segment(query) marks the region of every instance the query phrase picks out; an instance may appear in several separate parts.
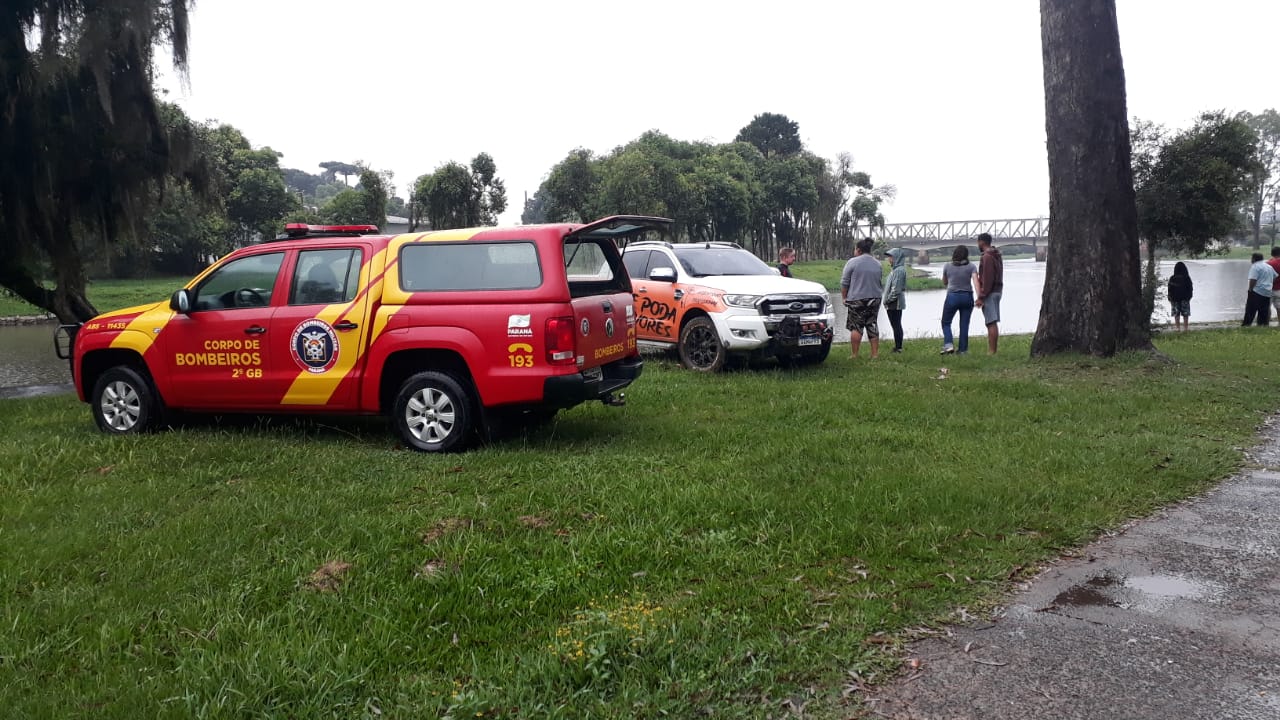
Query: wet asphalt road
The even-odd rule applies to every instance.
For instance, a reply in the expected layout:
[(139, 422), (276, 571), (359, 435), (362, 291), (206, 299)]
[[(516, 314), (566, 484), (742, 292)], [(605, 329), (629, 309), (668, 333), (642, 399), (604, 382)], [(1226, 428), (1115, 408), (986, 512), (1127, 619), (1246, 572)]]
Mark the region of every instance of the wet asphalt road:
[(1254, 466), (1203, 496), (1172, 507), (1082, 549), (1079, 557), (1058, 561), (1016, 594), (995, 619), (950, 629), (949, 634), (912, 644), (909, 657), (919, 661), (917, 669), (866, 699), (865, 716), (906, 720), (977, 719), (989, 720), (1199, 718), (1221, 720), (1275, 720), (1280, 717), (1280, 421), (1273, 419), (1263, 430), (1261, 446), (1250, 455)]

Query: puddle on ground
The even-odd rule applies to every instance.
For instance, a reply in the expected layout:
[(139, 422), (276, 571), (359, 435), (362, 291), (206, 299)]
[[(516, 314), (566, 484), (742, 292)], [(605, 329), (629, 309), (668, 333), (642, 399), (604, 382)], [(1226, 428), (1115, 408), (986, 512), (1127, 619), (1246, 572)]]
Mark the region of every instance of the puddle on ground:
[(1055, 597), (1051, 605), (1060, 607), (1069, 606), (1077, 607), (1092, 606), (1131, 608), (1149, 611), (1159, 610), (1176, 600), (1197, 600), (1221, 594), (1224, 590), (1220, 584), (1206, 581), (1195, 580), (1175, 575), (1154, 575), (1123, 577), (1110, 574), (1104, 574), (1072, 587)]
[(1055, 597), (1052, 604), (1056, 606), (1117, 606), (1120, 604), (1103, 592), (1102, 588), (1115, 586), (1119, 583), (1118, 579), (1110, 575), (1101, 575), (1093, 578), (1083, 584), (1072, 587)]
[(1193, 580), (1173, 575), (1152, 575), (1146, 576), (1130, 577), (1124, 580), (1124, 586), (1158, 598), (1183, 599), (1197, 599), (1202, 598), (1213, 593), (1217, 584)]

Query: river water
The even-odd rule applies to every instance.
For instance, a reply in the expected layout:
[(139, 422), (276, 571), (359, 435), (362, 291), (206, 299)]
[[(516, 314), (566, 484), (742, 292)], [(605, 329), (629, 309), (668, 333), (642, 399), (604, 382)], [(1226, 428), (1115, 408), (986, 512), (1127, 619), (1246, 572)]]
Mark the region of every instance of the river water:
[[(52, 337), (55, 324), (27, 326), (0, 326), (0, 388), (63, 384), (71, 382), (68, 364), (54, 356)], [(1249, 263), (1245, 260), (1186, 261), (1195, 285), (1195, 295), (1192, 301), (1192, 322), (1239, 321), (1242, 317), (1247, 284), (1246, 276)], [(1046, 265), (1030, 259), (1006, 260), (1001, 329), (1002, 334), (1032, 333), (1037, 326)], [(909, 338), (940, 338), (940, 321), (944, 290), (909, 292), (903, 319), (905, 335)], [(836, 340), (848, 341), (848, 334), (844, 327), (844, 307), (836, 301), (837, 324)], [(970, 330), (971, 336), (985, 336), (980, 310), (975, 311)], [(1157, 302), (1156, 321), (1162, 323), (1168, 320), (1167, 302)], [(1161, 262), (1160, 275), (1166, 279), (1172, 272), (1173, 262)], [(935, 275), (941, 272), (942, 262), (919, 267)], [(881, 334), (891, 337), (887, 319), (881, 314)], [(958, 318), (953, 322), (958, 333)]]
[[(1241, 321), (1243, 315), (1249, 262), (1245, 260), (1201, 260), (1185, 261), (1194, 284), (1194, 295), (1191, 305), (1191, 322)], [(1045, 275), (1045, 264), (1029, 258), (1005, 261), (1000, 330), (1002, 334), (1034, 333), (1038, 322)], [(902, 313), (905, 338), (938, 338), (942, 338), (941, 317), (945, 290), (907, 292), (907, 309)], [(836, 301), (837, 323), (836, 340), (848, 341), (844, 307)], [(975, 309), (970, 328), (970, 337), (986, 336), (980, 309)], [(1169, 306), (1160, 293), (1154, 318), (1157, 323), (1168, 323)], [(1159, 273), (1164, 282), (1172, 274), (1174, 261), (1159, 263)], [(917, 267), (936, 276), (940, 275), (944, 262)], [(880, 323), (882, 337), (893, 337), (887, 318), (882, 312)], [(959, 315), (953, 321), (953, 333), (959, 333)]]

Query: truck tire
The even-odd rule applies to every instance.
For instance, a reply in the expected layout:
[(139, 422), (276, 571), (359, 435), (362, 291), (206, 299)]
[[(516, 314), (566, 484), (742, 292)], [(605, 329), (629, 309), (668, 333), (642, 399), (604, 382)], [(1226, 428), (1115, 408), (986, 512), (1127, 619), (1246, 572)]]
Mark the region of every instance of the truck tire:
[(123, 365), (110, 368), (100, 376), (94, 386), (90, 400), (91, 408), (95, 422), (103, 432), (119, 435), (144, 432), (157, 426), (163, 413), (159, 397), (149, 379), (132, 367)]
[(711, 318), (703, 316), (690, 320), (681, 330), (678, 348), (681, 361), (686, 368), (702, 372), (717, 372), (723, 368), (728, 352), (721, 342)]
[(406, 444), (416, 450), (428, 452), (448, 452), (463, 450), (473, 437), (476, 402), (466, 384), (448, 372), (426, 371), (411, 376), (402, 384), (393, 406), (392, 422)]

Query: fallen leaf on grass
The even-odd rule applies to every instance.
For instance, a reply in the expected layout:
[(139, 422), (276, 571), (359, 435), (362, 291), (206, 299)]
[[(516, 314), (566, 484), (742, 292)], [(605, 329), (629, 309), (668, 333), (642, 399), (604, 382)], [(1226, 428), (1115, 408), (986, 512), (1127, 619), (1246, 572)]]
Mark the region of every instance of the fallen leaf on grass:
[(105, 476), (111, 473), (114, 469), (114, 465), (109, 465), (100, 467), (96, 469), (97, 474)]
[(525, 515), (517, 517), (517, 520), (520, 524), (528, 528), (537, 529), (542, 529), (550, 526), (551, 522), (548, 518), (538, 515)]
[(319, 592), (331, 592), (336, 591), (346, 575), (351, 568), (352, 564), (338, 560), (332, 560), (319, 567), (308, 579), (305, 585), (307, 589)]

